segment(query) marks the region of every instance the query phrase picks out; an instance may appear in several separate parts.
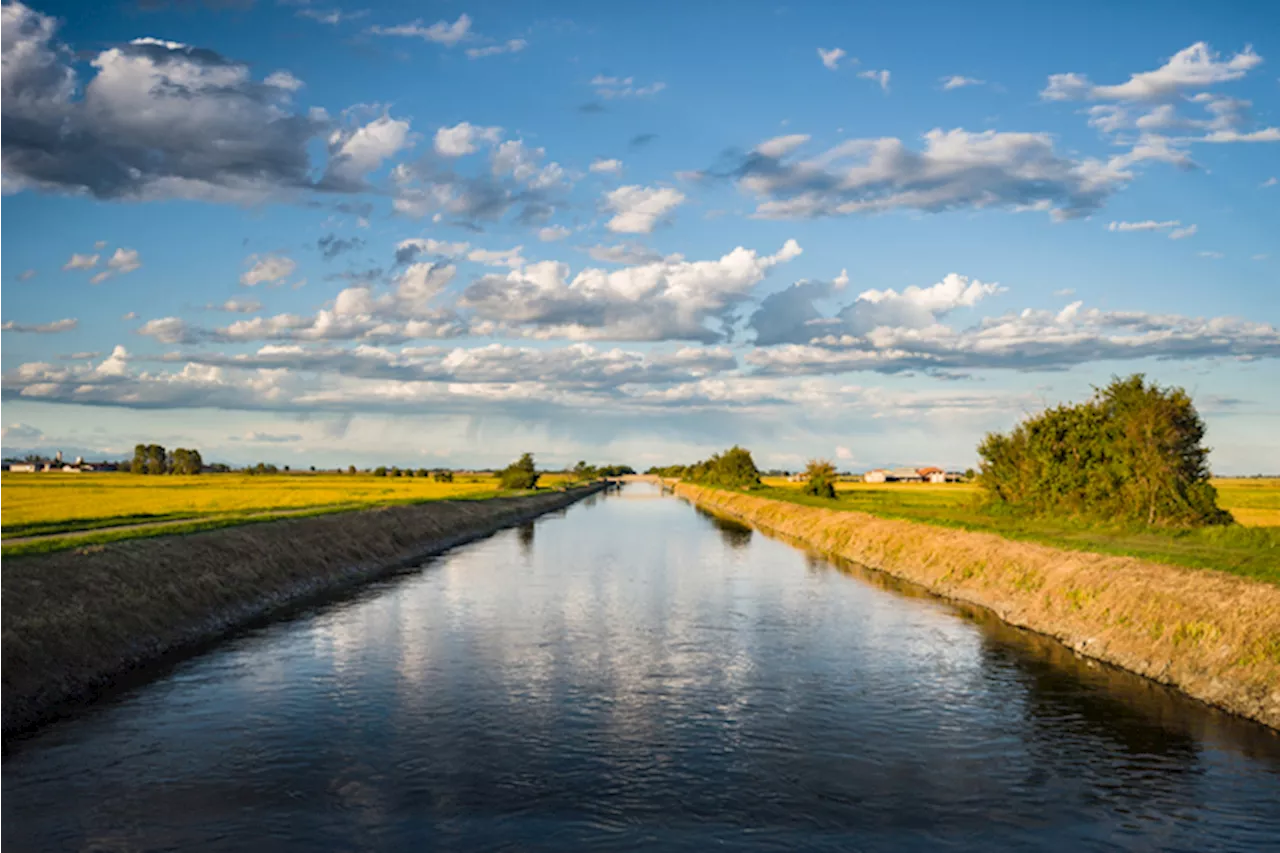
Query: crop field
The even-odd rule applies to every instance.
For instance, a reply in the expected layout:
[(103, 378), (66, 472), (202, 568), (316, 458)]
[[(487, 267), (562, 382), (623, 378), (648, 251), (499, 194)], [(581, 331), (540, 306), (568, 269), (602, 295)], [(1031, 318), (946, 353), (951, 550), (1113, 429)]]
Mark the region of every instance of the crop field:
[[(315, 514), (376, 506), (446, 499), (481, 499), (502, 494), (497, 478), (491, 475), (457, 475), (454, 483), (440, 483), (425, 477), (380, 477), (368, 474), (206, 474), (195, 476), (138, 476), (126, 473), (11, 473), (0, 475), (0, 536), (6, 541), (73, 533), (86, 543), (160, 533), (184, 532), (292, 514)], [(562, 475), (543, 475), (539, 486), (553, 487), (568, 479)], [(41, 540), (41, 551), (65, 546), (67, 541)], [(5, 546), (5, 555), (31, 550), (34, 543), (28, 539), (25, 548)], [(99, 531), (94, 537), (83, 538), (84, 531)]]
[[(935, 510), (962, 510), (973, 506), (982, 491), (975, 485), (966, 483), (935, 484), (905, 483), (872, 484), (863, 482), (842, 481), (835, 484), (843, 507), (881, 514), (890, 513), (913, 517)], [(1253, 527), (1280, 527), (1280, 478), (1264, 478), (1248, 479), (1220, 478), (1213, 481), (1219, 495), (1219, 505), (1231, 512), (1240, 525)], [(771, 488), (800, 490), (804, 483), (793, 483), (782, 477), (764, 477), (763, 482)]]
[(1194, 529), (1134, 528), (1066, 518), (1031, 518), (994, 514), (980, 507), (980, 490), (973, 484), (869, 484), (858, 482), (839, 482), (835, 501), (802, 495), (802, 484), (786, 482), (785, 478), (765, 478), (761, 496), (798, 503), (988, 532), (1064, 548), (1139, 557), (1196, 568), (1210, 568), (1280, 583), (1280, 479), (1214, 479), (1221, 506), (1231, 511), (1238, 524)]

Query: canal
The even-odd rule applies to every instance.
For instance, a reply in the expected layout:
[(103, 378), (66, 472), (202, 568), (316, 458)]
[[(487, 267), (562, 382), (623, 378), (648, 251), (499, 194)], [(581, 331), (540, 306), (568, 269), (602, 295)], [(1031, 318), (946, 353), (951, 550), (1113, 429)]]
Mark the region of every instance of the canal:
[(1215, 711), (1134, 676), (1080, 659), (1052, 642), (920, 593), (873, 572), (834, 563), (698, 510), (646, 484), (635, 485), (459, 548), (348, 597), (240, 635), (162, 676), (14, 745), (3, 763), (3, 842), (5, 851), (294, 850), (737, 850), (1262, 850), (1280, 841), (1280, 737), (1263, 727)]

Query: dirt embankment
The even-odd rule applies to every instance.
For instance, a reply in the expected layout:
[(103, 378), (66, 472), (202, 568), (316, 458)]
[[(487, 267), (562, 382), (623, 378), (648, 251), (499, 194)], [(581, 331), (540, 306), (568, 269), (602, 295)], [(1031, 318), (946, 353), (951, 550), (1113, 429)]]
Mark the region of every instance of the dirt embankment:
[(990, 609), (1006, 622), (1054, 637), (1076, 651), (1174, 687), (1202, 701), (1280, 729), (1280, 588), (1217, 572), (1179, 568), (1132, 558), (1066, 551), (987, 534), (881, 518), (862, 513), (810, 507), (681, 483), (675, 492), (702, 507), (794, 539), (806, 545), (917, 583), (937, 594)]
[(2, 715), (4, 737), (38, 725), (69, 705), (85, 703), (158, 661), (172, 658), (273, 613), (339, 591), (461, 543), (566, 506), (604, 487), (598, 484), (562, 492), (478, 501), (443, 501), (255, 524), (181, 536), (130, 540), (37, 556), (6, 558), (2, 574)]

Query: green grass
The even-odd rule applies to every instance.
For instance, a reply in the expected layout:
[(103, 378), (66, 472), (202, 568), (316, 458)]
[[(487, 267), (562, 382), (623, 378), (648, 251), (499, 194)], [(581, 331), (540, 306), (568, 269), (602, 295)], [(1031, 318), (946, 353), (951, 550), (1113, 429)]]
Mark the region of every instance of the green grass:
[(1280, 585), (1280, 528), (1232, 525), (1190, 529), (1135, 528), (1070, 518), (1032, 518), (996, 513), (980, 505), (976, 495), (959, 500), (945, 491), (896, 487), (840, 492), (835, 500), (809, 497), (792, 488), (767, 487), (750, 491), (752, 495), (799, 504), (841, 510), (854, 510), (888, 518), (897, 518), (962, 529), (993, 533), (1015, 540), (1030, 541), (1065, 549), (1135, 557), (1192, 568), (1213, 569)]

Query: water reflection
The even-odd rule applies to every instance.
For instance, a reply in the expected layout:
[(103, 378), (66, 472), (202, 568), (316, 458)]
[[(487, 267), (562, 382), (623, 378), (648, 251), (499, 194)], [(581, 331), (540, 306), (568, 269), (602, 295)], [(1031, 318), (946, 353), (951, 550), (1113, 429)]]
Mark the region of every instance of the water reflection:
[(34, 739), (3, 764), (4, 840), (16, 849), (541, 849), (920, 849), (1261, 848), (1280, 833), (1280, 744), (1261, 727), (1221, 715), (1139, 678), (1082, 660), (1055, 643), (1002, 625), (983, 612), (945, 604), (887, 576), (824, 558), (633, 487), (471, 545), (301, 619), (255, 632), (180, 668), (165, 680)]
[(730, 518), (709, 511), (699, 506), (690, 504), (697, 514), (708, 520), (719, 532), (724, 543), (732, 549), (744, 549), (750, 545), (754, 531), (750, 526)]

